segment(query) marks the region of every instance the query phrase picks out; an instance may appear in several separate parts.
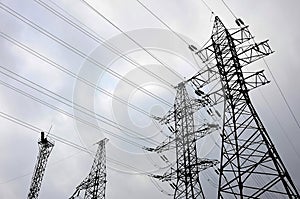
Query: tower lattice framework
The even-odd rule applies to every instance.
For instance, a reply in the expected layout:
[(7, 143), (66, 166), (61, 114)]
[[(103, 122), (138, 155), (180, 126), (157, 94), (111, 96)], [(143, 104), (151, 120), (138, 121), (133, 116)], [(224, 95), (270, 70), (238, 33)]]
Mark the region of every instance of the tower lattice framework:
[[(209, 99), (211, 104), (215, 104), (224, 103), (224, 116), (223, 127), (221, 135), (222, 142), (221, 149), (221, 158), (219, 172), (219, 177), (218, 198), (300, 198), (297, 189), (294, 184), (277, 151), (259, 117), (249, 97), (249, 91), (269, 82), (264, 75), (263, 71), (255, 72), (243, 72), (245, 66), (272, 53), (272, 51), (267, 40), (259, 43), (254, 42), (253, 38), (248, 29), (241, 20), (237, 20), (237, 24), (241, 27), (228, 30), (217, 16), (214, 23), (211, 39), (211, 43), (204, 48), (196, 52), (199, 57), (210, 66), (214, 66), (218, 74), (214, 74), (208, 78), (213, 79), (219, 78), (223, 87), (219, 92), (209, 93), (203, 96), (207, 99)], [(189, 79), (200, 93), (202, 88), (208, 83), (201, 80), (200, 73)], [(191, 50), (197, 50), (192, 45)], [(219, 95), (221, 91), (224, 95)]]
[(106, 152), (105, 147), (107, 140), (108, 139), (104, 139), (96, 143), (99, 145), (98, 146), (91, 170), (87, 177), (81, 182), (79, 186), (76, 187), (76, 190), (70, 198), (71, 199), (81, 196), (85, 199), (105, 199), (106, 179)]
[(173, 136), (172, 138), (153, 149), (147, 149), (150, 151), (155, 151), (160, 153), (167, 150), (174, 149), (176, 150), (176, 168), (172, 168), (162, 176), (158, 175), (151, 176), (164, 181), (168, 181), (174, 190), (175, 188), (174, 199), (188, 199), (205, 198), (200, 182), (199, 173), (200, 172), (219, 163), (217, 160), (212, 160), (204, 158), (198, 158), (197, 152), (196, 141), (208, 134), (217, 129), (217, 126), (209, 126), (209, 129), (205, 123), (198, 129), (195, 128), (194, 119), (194, 113), (198, 111), (203, 105), (203, 101), (190, 98), (185, 86), (185, 82), (181, 82), (176, 88), (177, 91), (173, 108), (162, 118), (156, 117), (161, 123), (167, 125)]
[(42, 182), (46, 167), (48, 159), (52, 150), (54, 146), (54, 142), (50, 141), (46, 138), (44, 136), (44, 132), (42, 132), (40, 141), (38, 142), (39, 148), (39, 154), (37, 158), (37, 162), (35, 167), (34, 172), (31, 183), (28, 196), (27, 198), (30, 199), (37, 199), (40, 191)]

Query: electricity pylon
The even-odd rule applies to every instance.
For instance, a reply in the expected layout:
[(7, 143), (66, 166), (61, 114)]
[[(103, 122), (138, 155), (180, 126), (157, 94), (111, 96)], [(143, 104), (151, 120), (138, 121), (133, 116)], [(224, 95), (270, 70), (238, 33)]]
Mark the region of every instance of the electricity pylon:
[(104, 139), (96, 143), (97, 144), (99, 145), (97, 149), (97, 150), (91, 170), (88, 176), (81, 182), (79, 186), (76, 187), (76, 190), (70, 198), (71, 199), (75, 199), (73, 198), (79, 197), (80, 192), (83, 192), (82, 195), (84, 199), (105, 199), (106, 179), (106, 158), (105, 145), (108, 139)]
[(30, 199), (37, 199), (38, 197), (41, 186), (42, 181), (45, 171), (47, 162), (50, 154), (54, 146), (54, 142), (52, 141), (50, 141), (46, 138), (45, 137), (44, 132), (41, 132), (41, 139), (38, 143), (39, 147), (39, 154), (37, 158), (37, 163), (35, 167), (34, 172), (31, 183), (28, 196), (27, 198)]
[(157, 175), (151, 175), (163, 181), (167, 181), (170, 183), (171, 187), (175, 189), (174, 199), (188, 199), (205, 198), (199, 179), (199, 172), (215, 165), (218, 164), (218, 160), (211, 160), (202, 158), (198, 158), (196, 144), (197, 139), (199, 139), (212, 132), (212, 129), (217, 127), (209, 128), (204, 128), (206, 125), (202, 126), (198, 129), (195, 128), (193, 114), (203, 106), (203, 102), (199, 100), (191, 99), (188, 94), (183, 81), (176, 87), (177, 91), (174, 106), (163, 118), (156, 117), (160, 122), (162, 124), (166, 124), (173, 135), (174, 138), (162, 144), (154, 149), (146, 148), (150, 151), (162, 152), (162, 151), (176, 148), (176, 168), (173, 168), (168, 172), (161, 176)]
[[(242, 72), (245, 66), (272, 53), (272, 51), (267, 40), (259, 43), (254, 42), (253, 37), (248, 29), (240, 19), (236, 21), (239, 26), (237, 29), (227, 29), (218, 17), (216, 17), (214, 23), (211, 39), (209, 45), (198, 51), (194, 46), (190, 46), (191, 50), (197, 51), (196, 53), (210, 68), (213, 64), (218, 74), (208, 77), (212, 79), (220, 78), (222, 89), (218, 92), (204, 94), (202, 87), (209, 83), (201, 80), (200, 72), (189, 80), (196, 89), (196, 93), (203, 97), (210, 100), (210, 104), (215, 104), (224, 103), (224, 119), (221, 137), (222, 139), (218, 194), (218, 198), (300, 198), (298, 191), (294, 184), (277, 151), (251, 102), (249, 95), (249, 91), (269, 82), (264, 75), (262, 71), (252, 73), (248, 72)], [(219, 94), (223, 91), (223, 95)]]

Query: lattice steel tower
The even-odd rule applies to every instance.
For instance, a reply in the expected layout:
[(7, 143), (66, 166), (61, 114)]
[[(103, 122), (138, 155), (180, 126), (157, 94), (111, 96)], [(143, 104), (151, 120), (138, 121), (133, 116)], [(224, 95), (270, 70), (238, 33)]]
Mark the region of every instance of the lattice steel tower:
[(81, 182), (79, 186), (76, 187), (76, 190), (70, 198), (71, 199), (73, 199), (80, 196), (80, 192), (82, 192), (81, 196), (82, 195), (84, 199), (105, 199), (106, 179), (106, 158), (105, 145), (108, 140), (109, 139), (104, 139), (96, 143), (99, 145), (97, 149), (97, 150), (91, 170), (88, 176)]
[(156, 175), (151, 176), (165, 181), (168, 181), (175, 190), (174, 199), (188, 199), (205, 198), (200, 183), (199, 176), (199, 172), (213, 166), (219, 162), (216, 160), (211, 160), (197, 157), (197, 152), (196, 141), (199, 139), (212, 132), (212, 129), (216, 129), (216, 126), (211, 128), (203, 128), (205, 124), (198, 129), (195, 128), (193, 114), (203, 106), (203, 101), (190, 98), (183, 82), (176, 87), (177, 91), (174, 106), (163, 118), (156, 117), (160, 122), (162, 124), (166, 124), (172, 133), (174, 138), (162, 144), (154, 149), (147, 149), (150, 151), (162, 152), (162, 151), (176, 148), (176, 168), (172, 168), (162, 176)]
[(38, 197), (41, 186), (42, 181), (45, 171), (47, 162), (50, 154), (54, 146), (54, 142), (52, 141), (50, 141), (46, 138), (45, 137), (44, 132), (41, 132), (41, 139), (38, 143), (39, 147), (39, 154), (37, 160), (38, 160), (34, 170), (34, 173), (32, 179), (30, 188), (29, 193), (27, 198), (30, 199), (37, 199)]
[[(211, 39), (211, 43), (204, 48), (196, 52), (203, 61), (210, 64), (214, 63), (219, 75), (222, 86), (224, 109), (224, 122), (221, 136), (222, 140), (218, 195), (218, 198), (300, 198), (297, 190), (290, 176), (272, 142), (268, 134), (252, 104), (249, 95), (249, 91), (257, 87), (268, 83), (262, 71), (251, 73), (247, 72), (243, 72), (245, 66), (273, 52), (266, 41), (258, 43), (254, 42), (253, 38), (248, 29), (239, 18), (236, 22), (240, 27), (236, 29), (227, 29), (218, 17), (216, 16), (213, 28)], [(199, 81), (201, 77), (197, 75), (191, 79), (193, 85), (200, 91), (204, 83)], [(211, 99), (211, 103), (220, 103), (220, 96), (216, 93), (205, 95)], [(192, 45), (191, 49), (196, 50)]]

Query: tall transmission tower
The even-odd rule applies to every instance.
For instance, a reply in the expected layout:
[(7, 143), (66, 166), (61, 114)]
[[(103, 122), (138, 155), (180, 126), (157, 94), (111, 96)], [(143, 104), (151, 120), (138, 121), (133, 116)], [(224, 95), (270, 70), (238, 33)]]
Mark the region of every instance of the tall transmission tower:
[(224, 103), (224, 119), (221, 137), (222, 141), (219, 174), (218, 198), (300, 198), (298, 191), (294, 184), (277, 151), (259, 117), (249, 97), (249, 91), (269, 82), (264, 75), (263, 71), (255, 72), (243, 72), (245, 66), (272, 53), (272, 51), (267, 40), (256, 44), (248, 28), (239, 18), (236, 22), (240, 27), (228, 30), (217, 16), (214, 23), (211, 39), (207, 46), (198, 51), (194, 46), (190, 46), (190, 49), (196, 51), (196, 54), (208, 65), (209, 71), (215, 70), (218, 72), (208, 77), (210, 80), (218, 78), (222, 84), (222, 88), (217, 92), (207, 93), (203, 95), (203, 87), (209, 83), (202, 80), (203, 72), (200, 72), (189, 80), (195, 88), (197, 93), (206, 99), (209, 99), (211, 104), (217, 104)]
[(35, 167), (34, 172), (31, 183), (28, 196), (27, 198), (30, 199), (37, 199), (38, 197), (41, 186), (42, 181), (45, 171), (47, 162), (50, 154), (54, 146), (54, 142), (52, 141), (50, 141), (45, 137), (44, 132), (41, 132), (41, 138), (39, 142), (38, 141), (39, 149), (39, 154), (37, 159), (37, 163)]
[(176, 87), (177, 91), (174, 106), (163, 118), (156, 117), (162, 124), (166, 124), (172, 133), (174, 138), (153, 149), (148, 148), (149, 151), (161, 152), (165, 150), (174, 149), (176, 150), (176, 168), (172, 168), (162, 176), (156, 175), (151, 176), (164, 181), (169, 181), (171, 187), (175, 189), (174, 199), (188, 199), (205, 198), (200, 182), (199, 176), (199, 172), (213, 166), (219, 161), (199, 158), (198, 159), (196, 143), (197, 140), (212, 132), (212, 129), (217, 129), (217, 125), (210, 128), (205, 128), (205, 124), (198, 129), (195, 128), (193, 114), (202, 107), (204, 102), (202, 101), (190, 98), (186, 89), (184, 82), (182, 82)]
[(106, 179), (106, 158), (105, 145), (108, 139), (104, 139), (96, 143), (97, 144), (99, 145), (97, 149), (97, 150), (91, 170), (88, 176), (81, 182), (79, 186), (76, 187), (76, 190), (70, 198), (71, 199), (73, 199), (79, 196), (80, 192), (84, 192), (80, 195), (82, 195), (84, 199), (105, 199)]

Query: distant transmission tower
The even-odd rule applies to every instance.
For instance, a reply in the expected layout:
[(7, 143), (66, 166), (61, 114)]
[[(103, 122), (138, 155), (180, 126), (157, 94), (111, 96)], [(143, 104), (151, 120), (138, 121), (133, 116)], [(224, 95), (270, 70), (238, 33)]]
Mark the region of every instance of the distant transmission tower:
[(164, 181), (168, 181), (175, 190), (174, 199), (188, 199), (205, 198), (199, 179), (199, 172), (213, 166), (219, 162), (216, 160), (202, 159), (197, 157), (196, 141), (201, 138), (210, 133), (214, 130), (218, 129), (218, 126), (211, 125), (211, 128), (206, 128), (205, 125), (200, 127), (199, 129), (196, 129), (194, 123), (194, 118), (193, 114), (202, 107), (204, 102), (199, 100), (191, 99), (188, 94), (184, 83), (180, 83), (176, 88), (177, 92), (175, 99), (174, 107), (162, 118), (158, 118), (161, 124), (166, 124), (172, 133), (174, 138), (168, 141), (163, 143), (155, 149), (148, 148), (149, 151), (153, 151), (160, 152), (171, 149), (176, 149), (176, 168), (171, 168), (171, 171), (161, 176), (155, 175), (151, 176)]
[[(218, 92), (203, 94), (203, 87), (208, 83), (201, 80), (200, 73), (190, 79), (192, 83), (196, 88), (196, 93), (209, 99), (211, 104), (224, 103), (224, 120), (221, 137), (222, 139), (218, 194), (218, 198), (300, 198), (299, 194), (291, 178), (250, 100), (249, 91), (268, 82), (262, 71), (256, 72), (242, 72), (245, 66), (272, 53), (272, 51), (267, 40), (256, 44), (248, 29), (239, 18), (236, 22), (241, 27), (234, 29), (227, 29), (218, 17), (216, 17), (211, 38), (211, 43), (196, 53), (209, 67), (213, 65), (219, 75), (213, 75), (208, 78), (215, 79), (216, 77), (221, 80), (222, 88), (220, 91), (222, 95)], [(195, 46), (190, 46), (191, 49), (196, 51)], [(212, 67), (207, 71), (212, 71)], [(220, 96), (223, 96), (222, 101)]]
[(84, 199), (105, 199), (106, 179), (106, 158), (105, 145), (107, 141), (107, 139), (103, 139), (97, 143), (99, 145), (97, 150), (91, 170), (88, 176), (81, 182), (79, 186), (76, 187), (76, 190), (70, 198), (71, 199), (75, 199), (73, 198), (79, 197), (80, 192), (84, 192), (81, 195), (82, 195)]
[(44, 132), (41, 132), (41, 139), (38, 143), (39, 147), (39, 152), (37, 164), (36, 164), (29, 192), (27, 199), (37, 199), (41, 186), (42, 181), (45, 171), (47, 162), (50, 154), (54, 146), (54, 142), (50, 142), (47, 138), (45, 138)]

